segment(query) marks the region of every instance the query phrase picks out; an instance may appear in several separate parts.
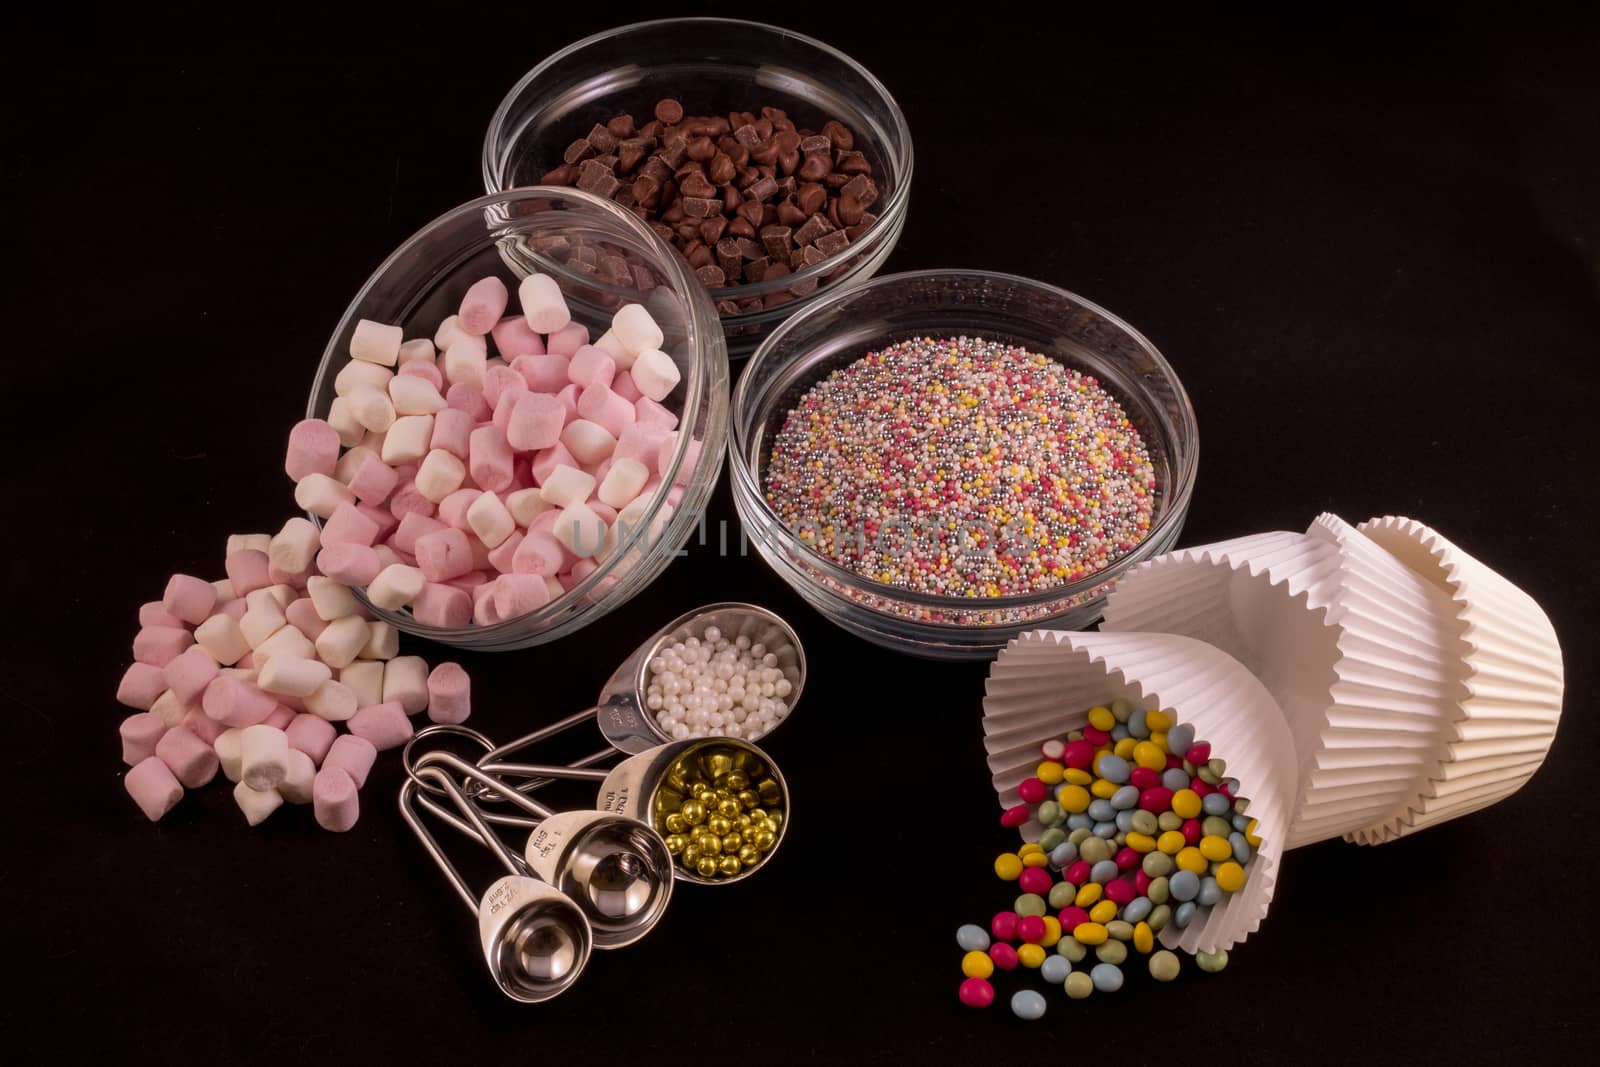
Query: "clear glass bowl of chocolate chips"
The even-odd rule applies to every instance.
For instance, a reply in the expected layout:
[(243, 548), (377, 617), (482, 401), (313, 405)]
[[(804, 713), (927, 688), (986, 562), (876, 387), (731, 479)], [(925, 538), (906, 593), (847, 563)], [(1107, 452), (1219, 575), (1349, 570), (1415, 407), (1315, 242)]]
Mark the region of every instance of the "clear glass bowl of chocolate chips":
[[(914, 159), (905, 117), (887, 89), (862, 65), (822, 42), (778, 27), (738, 20), (687, 17), (630, 24), (579, 41), (551, 55), (525, 75), (502, 101), (487, 131), (483, 154), (484, 182), (489, 193), (530, 185), (569, 185), (612, 200), (637, 214), (688, 260), (718, 309), (731, 356), (749, 355), (771, 329), (825, 291), (844, 289), (873, 277), (898, 241), (907, 211)], [(582, 275), (583, 284), (635, 292), (652, 282), (648, 267), (582, 245), (556, 242), (543, 249), (549, 273)]]

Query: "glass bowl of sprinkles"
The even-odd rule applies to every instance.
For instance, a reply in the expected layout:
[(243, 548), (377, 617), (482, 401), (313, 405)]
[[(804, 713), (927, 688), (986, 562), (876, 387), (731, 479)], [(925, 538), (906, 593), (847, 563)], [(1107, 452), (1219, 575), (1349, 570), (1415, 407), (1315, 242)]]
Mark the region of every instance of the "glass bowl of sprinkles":
[(1121, 574), (1174, 545), (1189, 504), (1199, 457), (1194, 408), (1172, 368), (1150, 342), (1121, 319), (1079, 296), (1039, 281), (984, 271), (936, 270), (887, 276), (825, 297), (770, 334), (745, 369), (733, 393), (730, 447), (733, 495), (745, 532), (765, 560), (816, 609), (851, 632), (884, 646), (932, 658), (985, 658), (1025, 629), (1083, 629), (1099, 618), (1104, 599)]

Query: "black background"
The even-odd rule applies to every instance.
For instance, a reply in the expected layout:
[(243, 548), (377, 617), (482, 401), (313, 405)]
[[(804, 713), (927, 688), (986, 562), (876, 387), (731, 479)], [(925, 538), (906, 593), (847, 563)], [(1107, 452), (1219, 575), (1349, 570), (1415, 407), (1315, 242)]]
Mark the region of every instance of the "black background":
[[(734, 889), (682, 889), (663, 927), (634, 949), (597, 958), (577, 989), (543, 1008), (504, 1001), (483, 974), (472, 921), (397, 822), (393, 756), (372, 776), (354, 832), (328, 836), (300, 808), (249, 832), (222, 786), (191, 795), (159, 826), (146, 823), (122, 791), (113, 697), (142, 602), (175, 570), (219, 576), (228, 532), (275, 529), (293, 509), (280, 455), (326, 338), (353, 292), (392, 247), (447, 207), (478, 195), (481, 134), (502, 93), (549, 50), (634, 15), (592, 5), (455, 6), (334, 16), (255, 5), (122, 25), (105, 15), (58, 15), (9, 27), (4, 139), (6, 596), (4, 794), (11, 813), (0, 872), (10, 993), (0, 1005), (7, 1051), (70, 1055), (102, 1048), (130, 1061), (791, 1061), (1039, 1059), (1496, 1062), (1575, 1054), (1596, 1041), (1594, 804), (1596, 355), (1600, 355), (1600, 47), (1589, 28), (1425, 15), (1188, 14), (1182, 21), (1038, 19), (1005, 9), (866, 13), (852, 5), (737, 12), (793, 25), (838, 45), (880, 75), (905, 108), (917, 150), (910, 219), (889, 270), (955, 265), (1012, 271), (1069, 287), (1129, 319), (1160, 346), (1191, 390), (1204, 446), (1184, 544), (1305, 525), (1318, 511), (1419, 516), (1524, 586), (1549, 610), (1568, 656), (1567, 716), (1546, 767), (1506, 803), (1376, 851), (1331, 841), (1288, 856), (1270, 918), (1219, 977), (1192, 969), (1168, 989), (1135, 975), (1123, 993), (1076, 1004), (1053, 992), (1042, 1024), (959, 1007), (956, 925), (986, 918), (1011, 897), (988, 869), (1003, 844), (979, 743), (983, 666), (927, 663), (874, 650), (821, 621), (757, 562), (695, 547), (627, 610), (551, 648), (462, 658), (475, 680), (475, 724), (498, 738), (582, 705), (635, 641), (692, 604), (733, 596), (767, 603), (797, 623), (814, 671), (797, 718), (771, 740), (796, 794), (799, 821), (768, 871)], [(725, 489), (711, 516), (734, 521)]]

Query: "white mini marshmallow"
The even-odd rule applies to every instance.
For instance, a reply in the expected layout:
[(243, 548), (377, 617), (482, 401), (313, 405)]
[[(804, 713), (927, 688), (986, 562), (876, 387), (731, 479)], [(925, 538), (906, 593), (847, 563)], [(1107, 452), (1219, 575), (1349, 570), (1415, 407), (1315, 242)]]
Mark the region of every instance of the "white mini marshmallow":
[(250, 550), (267, 551), (272, 535), (263, 533), (253, 533), (251, 534), (233, 534), (229, 535), (226, 542), (225, 555), (230, 555), (240, 551)]
[(394, 372), (384, 367), (365, 362), (355, 361), (345, 365), (337, 374), (335, 380), (335, 396), (348, 398), (351, 393), (364, 386), (386, 391), (389, 382), (394, 376)]
[(493, 549), (502, 543), (516, 528), (516, 522), (498, 495), (492, 492), (482, 492), (469, 506), (466, 515), (468, 525), (486, 547)]
[(551, 508), (552, 504), (543, 497), (541, 488), (529, 488), (516, 491), (508, 495), (505, 502), (508, 510), (518, 525), (525, 528), (541, 513)]
[(367, 587), (367, 596), (373, 605), (386, 610), (397, 610), (409, 604), (422, 590), (425, 580), (420, 569), (404, 564), (394, 564), (385, 568)]
[(252, 592), (246, 599), (247, 608), (266, 603), (266, 599), (271, 599), (282, 611), (287, 611), (289, 605), (299, 598), (300, 594), (293, 586), (283, 583), (279, 583)]
[(381, 543), (373, 546), (380, 563), (380, 568), (405, 561), (387, 544)]
[(216, 595), (216, 603), (220, 605), (237, 598), (231, 580), (225, 578), (216, 580), (211, 583)]
[(613, 330), (607, 330), (599, 338), (592, 342), (593, 346), (603, 351), (612, 358), (618, 371), (625, 371), (631, 367), (635, 358), (634, 353), (630, 352), (618, 338)]
[(603, 552), (607, 530), (604, 520), (583, 503), (577, 502), (562, 509), (551, 530), (552, 535), (574, 554), (581, 557), (596, 555)]
[(313, 659), (317, 653), (313, 643), (303, 632), (293, 625), (285, 625), (254, 649), (254, 655), (259, 663), (275, 658), (289, 657), (303, 659)]
[(586, 500), (593, 491), (596, 483), (593, 474), (562, 463), (554, 469), (538, 490), (544, 502), (555, 507), (563, 507)]
[(415, 479), (416, 490), (425, 498), (436, 504), (461, 486), (466, 476), (466, 467), (460, 459), (445, 449), (440, 448), (429, 451), (418, 469)]
[(328, 622), (356, 613), (359, 609), (359, 603), (349, 588), (343, 584), (332, 579), (321, 576), (310, 576), (307, 581), (307, 591), (318, 617)]
[(338, 680), (357, 695), (358, 707), (371, 706), (382, 702), (383, 682), (385, 662), (376, 660), (358, 660), (341, 669)]
[(314, 659), (278, 655), (270, 658), (258, 668), (256, 685), (263, 690), (270, 693), (303, 698), (311, 694), (325, 681), (332, 677), (332, 671), (327, 665)]
[(260, 824), (284, 803), (283, 797), (274, 789), (259, 791), (251, 788), (241, 781), (234, 788), (233, 795), (237, 804), (252, 827)]
[(355, 614), (330, 621), (315, 641), (315, 651), (324, 663), (333, 669), (344, 669), (357, 658), (370, 636), (366, 621)]
[(380, 454), (383, 462), (391, 466), (419, 462), (428, 454), (434, 420), (432, 414), (413, 414), (397, 418), (386, 433)]
[(274, 598), (267, 597), (265, 601), (247, 609), (238, 624), (241, 634), (251, 649), (259, 648), (286, 624), (286, 617)]
[(218, 757), (224, 775), (230, 782), (240, 782), (242, 771), (241, 762), (242, 758), (241, 745), (243, 730), (231, 728), (221, 732), (216, 738), (213, 748)]
[(447, 350), (455, 340), (469, 335), (461, 328), (458, 315), (452, 314), (439, 323), (433, 338), (433, 343), (436, 349), (441, 353)]
[(215, 614), (196, 627), (194, 634), (196, 643), (221, 665), (230, 666), (249, 653), (252, 647), (243, 635), (239, 622), (228, 614)]
[(427, 678), (428, 666), (420, 656), (399, 656), (390, 660), (385, 667), (382, 699), (384, 703), (398, 701), (408, 715), (417, 713), (426, 709), (428, 702)]
[(433, 364), (436, 358), (436, 347), (430, 339), (424, 338), (419, 338), (406, 341), (401, 345), (398, 351), (398, 366), (402, 368), (409, 363), (423, 361)]
[(347, 487), (328, 475), (314, 472), (305, 476), (295, 485), (294, 498), (297, 505), (303, 509), (324, 519), (329, 518), (341, 503), (354, 501), (354, 496)]
[(669, 355), (657, 349), (651, 349), (639, 354), (629, 373), (635, 385), (643, 395), (659, 402), (672, 392), (681, 379), (681, 372)]
[(386, 390), (368, 385), (361, 385), (352, 390), (345, 398), (356, 421), (369, 431), (376, 433), (386, 432), (395, 420), (396, 414)]
[(445, 349), (439, 366), (450, 385), (467, 383), (481, 388), (487, 369), (486, 345), (483, 338), (462, 334)]
[(613, 462), (598, 490), (597, 496), (600, 501), (614, 508), (622, 508), (636, 498), (649, 478), (649, 469), (641, 462), (635, 459), (625, 458)]
[(348, 449), (337, 460), (333, 476), (338, 481), (347, 485), (351, 482), (368, 458), (381, 460), (380, 453), (364, 446), (358, 445)]
[(432, 414), (447, 407), (446, 402), (432, 383), (418, 374), (398, 375), (390, 381), (388, 388), (392, 404), (399, 415), (417, 415)]
[(273, 536), (268, 549), (269, 563), (285, 574), (303, 574), (310, 570), (314, 558), (320, 547), (320, 534), (318, 528), (309, 520), (302, 517), (295, 517), (288, 520), (279, 532)]
[(240, 737), (241, 782), (254, 790), (274, 790), (286, 775), (289, 746), (283, 730), (263, 723), (244, 728)]
[(567, 424), (561, 435), (560, 441), (580, 463), (587, 465), (597, 464), (609, 456), (615, 448), (616, 440), (605, 428), (594, 422), (584, 419), (575, 419)]
[(353, 691), (339, 682), (331, 679), (326, 681), (303, 700), (307, 711), (329, 721), (336, 722), (349, 719), (358, 708), (357, 698)]
[(344, 396), (336, 396), (330, 406), (326, 421), (338, 433), (342, 447), (351, 448), (359, 444), (365, 433), (365, 427), (357, 420), (349, 402)]
[(278, 792), (286, 802), (293, 804), (305, 804), (311, 802), (313, 784), (316, 772), (316, 767), (310, 756), (297, 749), (289, 748), (286, 764), (286, 774), (277, 787)]
[(399, 350), (403, 340), (403, 332), (399, 326), (389, 325), (366, 319), (360, 319), (353, 330), (349, 348), (351, 359), (392, 368), (397, 363)]
[(529, 328), (541, 334), (547, 334), (560, 330), (571, 322), (570, 310), (558, 285), (553, 278), (545, 274), (533, 273), (522, 280), (518, 289), (519, 302)]
[(397, 656), (399, 634), (395, 627), (381, 620), (370, 620), (368, 624), (368, 640), (361, 650), (360, 659), (387, 661)]
[(156, 698), (149, 709), (169, 730), (181, 725), (189, 709), (171, 689), (167, 689)]
[(611, 332), (621, 346), (635, 358), (647, 351), (660, 348), (664, 340), (664, 333), (643, 305), (629, 302), (618, 309), (613, 318)]

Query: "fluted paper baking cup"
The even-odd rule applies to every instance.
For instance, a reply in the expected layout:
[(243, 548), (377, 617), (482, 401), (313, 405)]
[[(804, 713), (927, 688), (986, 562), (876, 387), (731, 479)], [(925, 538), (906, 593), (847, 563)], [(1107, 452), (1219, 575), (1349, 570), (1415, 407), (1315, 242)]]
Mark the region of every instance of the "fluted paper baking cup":
[(1423, 523), (1400, 516), (1385, 516), (1362, 523), (1358, 530), (1450, 599), (1454, 619), (1462, 629), (1464, 690), (1443, 754), (1406, 811), (1354, 839), (1371, 842), (1389, 840), (1493, 804), (1521, 787), (1543, 762), (1558, 726), (1564, 689), (1563, 657), (1548, 616), (1528, 594)]
[[(1164, 945), (1189, 951), (1226, 949), (1258, 929), (1271, 901), (1287, 825), (1298, 789), (1294, 741), (1271, 693), (1241, 664), (1213, 645), (1171, 634), (1028, 631), (1012, 641), (992, 664), (984, 702), (985, 747), (1001, 809), (1019, 804), (1018, 785), (1036, 772), (1042, 742), (1086, 725), (1088, 708), (1122, 697), (1142, 706), (1171, 709), (1179, 722), (1193, 724), (1197, 738), (1210, 742), (1213, 753), (1226, 761), (1229, 775), (1238, 778), (1263, 841), (1250, 863), (1245, 887), (1203, 912), (1183, 931), (1169, 925), (1160, 935)], [(1035, 841), (1042, 830), (1035, 821), (1023, 827), (1024, 838)]]

